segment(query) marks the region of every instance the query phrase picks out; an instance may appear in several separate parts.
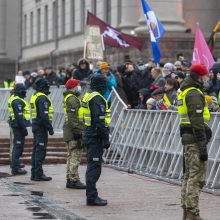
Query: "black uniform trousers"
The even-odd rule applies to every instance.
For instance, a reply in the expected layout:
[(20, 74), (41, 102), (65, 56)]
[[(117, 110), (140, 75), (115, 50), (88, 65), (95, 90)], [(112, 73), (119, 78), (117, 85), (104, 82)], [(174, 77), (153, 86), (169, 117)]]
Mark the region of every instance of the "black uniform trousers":
[(12, 154), (11, 163), (11, 167), (13, 171), (17, 171), (20, 167), (20, 163), (19, 159), (22, 155), (24, 149), (25, 137), (25, 133), (23, 129), (19, 128), (12, 127), (13, 135), (14, 135), (13, 144)]
[(32, 163), (31, 174), (33, 178), (40, 177), (43, 175), (43, 170), (42, 165), (45, 159), (46, 155), (46, 149), (48, 141), (48, 132), (46, 128), (42, 127), (38, 127), (37, 129), (34, 129), (33, 134), (34, 139), (33, 140), (33, 144), (32, 159)]
[(95, 138), (90, 138), (88, 142), (86, 143), (87, 147), (87, 161), (86, 180), (86, 191), (87, 201), (93, 201), (97, 198), (98, 194), (96, 187), (96, 182), (98, 181), (101, 174), (102, 158), (103, 152), (103, 148), (100, 139), (98, 139), (94, 137)]

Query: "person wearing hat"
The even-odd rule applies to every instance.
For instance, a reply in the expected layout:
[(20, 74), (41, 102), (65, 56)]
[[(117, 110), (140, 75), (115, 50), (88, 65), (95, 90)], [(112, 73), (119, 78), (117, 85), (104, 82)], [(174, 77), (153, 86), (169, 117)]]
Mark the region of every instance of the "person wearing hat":
[(180, 87), (186, 77), (186, 75), (181, 71), (179, 71), (175, 73), (176, 77), (175, 75), (175, 80), (176, 80), (178, 84), (178, 89)]
[(81, 81), (88, 81), (92, 75), (92, 71), (90, 69), (90, 65), (88, 61), (84, 58), (82, 58), (78, 60), (77, 65), (78, 65), (77, 69), (73, 71), (73, 78)]
[(63, 137), (67, 147), (67, 154), (66, 183), (66, 188), (77, 189), (85, 189), (86, 187), (80, 180), (78, 169), (81, 161), (81, 157), (83, 149), (82, 140), (82, 133), (84, 129), (84, 124), (79, 119), (80, 98), (78, 98), (81, 93), (80, 81), (75, 79), (69, 79), (65, 85), (66, 89), (63, 94), (64, 96), (64, 104), (65, 122), (63, 128)]
[(28, 172), (24, 169), (21, 168), (25, 167), (20, 163), (19, 159), (22, 155), (24, 148), (25, 138), (28, 134), (27, 127), (31, 127), (30, 118), (30, 111), (28, 102), (24, 99), (26, 96), (26, 87), (22, 84), (16, 84), (14, 90), (14, 94), (11, 95), (8, 101), (8, 109), (10, 113), (9, 122), (9, 124), (12, 130), (14, 138), (13, 139), (13, 146), (11, 160), (11, 171), (12, 175), (22, 175), (27, 173)]
[(30, 101), (31, 109), (32, 124), (33, 140), (32, 160), (31, 177), (31, 181), (49, 181), (53, 179), (50, 177), (45, 175), (42, 166), (46, 156), (46, 150), (48, 142), (48, 133), (53, 136), (54, 132), (52, 124), (53, 114), (53, 106), (51, 101), (49, 97), (50, 91), (49, 92), (50, 87), (48, 81), (43, 78), (38, 78), (35, 82), (35, 88), (36, 92), (32, 96)]
[(183, 210), (183, 220), (203, 220), (200, 216), (199, 205), (199, 193), (205, 184), (205, 178), (208, 156), (207, 149), (207, 145), (211, 138), (212, 132), (208, 125), (210, 118), (210, 113), (208, 108), (206, 104), (205, 97), (203, 93), (203, 84), (206, 78), (208, 71), (203, 64), (193, 64), (190, 69), (190, 75), (184, 82), (181, 86), (181, 90), (178, 96), (178, 110), (180, 122), (180, 134), (182, 139), (182, 143), (184, 147), (184, 157), (185, 167), (184, 178), (182, 188), (181, 202)]
[(81, 115), (86, 128), (85, 129), (83, 137), (87, 148), (87, 159), (86, 182), (86, 189), (87, 205), (92, 206), (103, 206), (107, 205), (107, 200), (101, 199), (98, 195), (96, 184), (101, 174), (102, 160), (102, 156), (104, 149), (110, 148), (109, 135), (109, 125), (111, 121), (110, 115), (110, 111), (108, 108), (108, 104), (106, 100), (103, 96), (106, 90), (106, 76), (99, 74), (92, 77), (91, 80), (90, 90), (83, 96), (82, 100), (80, 117)]

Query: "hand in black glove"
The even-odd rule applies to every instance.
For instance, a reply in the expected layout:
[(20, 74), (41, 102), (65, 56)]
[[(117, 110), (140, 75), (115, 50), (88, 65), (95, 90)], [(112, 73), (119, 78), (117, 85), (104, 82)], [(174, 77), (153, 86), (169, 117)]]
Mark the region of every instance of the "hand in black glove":
[(74, 140), (78, 140), (82, 139), (82, 134), (74, 134)]
[(108, 149), (110, 147), (110, 143), (109, 140), (104, 141), (103, 139), (102, 144), (102, 145), (104, 149)]
[(199, 155), (200, 161), (207, 161), (208, 160), (208, 156), (207, 149), (206, 147), (201, 147), (199, 150)]
[(54, 134), (54, 130), (52, 129), (53, 130), (49, 130), (49, 135), (53, 135)]
[(28, 136), (28, 132), (26, 128), (24, 130), (24, 136)]

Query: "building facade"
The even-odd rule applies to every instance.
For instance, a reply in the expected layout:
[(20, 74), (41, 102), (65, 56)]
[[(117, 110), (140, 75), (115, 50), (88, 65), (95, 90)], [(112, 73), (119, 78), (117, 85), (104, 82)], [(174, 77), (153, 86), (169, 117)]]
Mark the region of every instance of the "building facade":
[(21, 24), (18, 18), (21, 17), (21, 1), (19, 0), (13, 1), (15, 0), (0, 0), (0, 81), (2, 81), (7, 78), (14, 78), (16, 70), (16, 62), (18, 59), (20, 55), (20, 48), (21, 34), (20, 36)]
[[(147, 29), (140, 3), (136, 0), (22, 0), (21, 4), (22, 8), (22, 35), (20, 64), (25, 68), (36, 68), (49, 65), (57, 66), (62, 65), (64, 66), (72, 62), (76, 62), (79, 58), (83, 56), (84, 36), (84, 28), (86, 21), (86, 15), (88, 10), (95, 14), (100, 18), (113, 26), (118, 28), (124, 32), (147, 38)], [(160, 47), (163, 55), (163, 59), (174, 59), (176, 53), (183, 52), (186, 57), (191, 59), (192, 50), (194, 42), (194, 31), (197, 20), (199, 23), (204, 34), (208, 36), (220, 17), (220, 0), (196, 0), (192, 1), (188, 0), (149, 0), (147, 1), (165, 27), (166, 33), (161, 43)], [(129, 55), (131, 59), (142, 57), (146, 58), (151, 56), (151, 52), (149, 39), (146, 39), (146, 49), (141, 52), (137, 50), (120, 50), (112, 48), (107, 48), (105, 52), (107, 61), (115, 63), (118, 62), (123, 62), (124, 55)], [(0, 46), (0, 54), (2, 49)], [(1, 3), (5, 0), (0, 0)]]

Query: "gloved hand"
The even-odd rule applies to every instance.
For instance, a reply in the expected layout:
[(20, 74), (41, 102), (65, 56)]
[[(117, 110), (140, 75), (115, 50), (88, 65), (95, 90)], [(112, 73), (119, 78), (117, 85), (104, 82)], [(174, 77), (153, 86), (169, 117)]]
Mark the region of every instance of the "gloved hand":
[(103, 140), (102, 142), (102, 146), (104, 149), (108, 149), (110, 147), (110, 143), (109, 140)]
[(82, 134), (74, 134), (74, 140), (78, 140), (82, 139)]
[(201, 147), (199, 150), (199, 155), (200, 161), (207, 161), (208, 160), (208, 156), (207, 149), (206, 147)]
[(53, 135), (54, 134), (54, 130), (52, 129), (48, 131), (49, 133), (49, 135)]
[(24, 130), (24, 136), (28, 136), (28, 132), (26, 128)]

